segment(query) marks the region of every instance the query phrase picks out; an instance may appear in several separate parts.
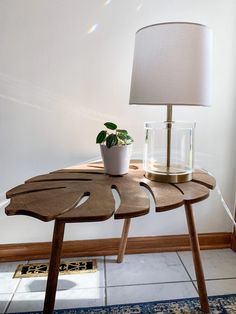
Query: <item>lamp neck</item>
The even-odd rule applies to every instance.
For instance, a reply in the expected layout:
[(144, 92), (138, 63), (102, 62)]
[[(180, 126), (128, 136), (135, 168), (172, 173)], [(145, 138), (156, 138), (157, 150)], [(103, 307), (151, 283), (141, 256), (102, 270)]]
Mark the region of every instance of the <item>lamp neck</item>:
[(169, 171), (171, 163), (171, 131), (172, 123), (170, 122), (174, 122), (172, 120), (172, 105), (167, 105), (167, 137), (167, 172)]
[(167, 118), (166, 122), (173, 122), (172, 117), (172, 105), (167, 105)]

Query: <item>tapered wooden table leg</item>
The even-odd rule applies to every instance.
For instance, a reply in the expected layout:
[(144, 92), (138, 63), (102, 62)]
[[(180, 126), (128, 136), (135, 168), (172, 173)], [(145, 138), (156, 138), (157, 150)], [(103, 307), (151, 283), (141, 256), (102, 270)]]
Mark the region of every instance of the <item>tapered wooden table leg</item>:
[(128, 218), (124, 220), (123, 230), (122, 232), (122, 236), (120, 242), (119, 250), (117, 259), (117, 263), (122, 263), (124, 256), (124, 255), (126, 248), (128, 238), (128, 234), (130, 226), (131, 218)]
[(55, 220), (53, 238), (52, 245), (51, 254), (47, 284), (45, 299), (44, 305), (43, 314), (53, 314), (54, 312), (54, 308), (55, 300), (57, 285), (59, 271), (61, 252), (63, 241), (65, 224), (66, 223)]
[(187, 221), (189, 232), (191, 246), (193, 259), (195, 270), (197, 281), (199, 297), (200, 298), (201, 310), (206, 313), (209, 313), (209, 307), (207, 293), (205, 282), (204, 274), (201, 259), (200, 252), (200, 248), (197, 234), (194, 219), (192, 208), (192, 205), (188, 203), (185, 203), (185, 210)]

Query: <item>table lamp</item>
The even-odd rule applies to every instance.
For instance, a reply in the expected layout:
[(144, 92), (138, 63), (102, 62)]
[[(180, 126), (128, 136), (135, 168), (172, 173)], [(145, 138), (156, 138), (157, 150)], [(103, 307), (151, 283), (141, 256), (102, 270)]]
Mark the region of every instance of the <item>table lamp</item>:
[(166, 121), (161, 123), (153, 122), (145, 123), (145, 146), (144, 165), (145, 175), (148, 179), (161, 182), (176, 183), (190, 181), (192, 177), (194, 158), (193, 148), (194, 142), (194, 130), (195, 124), (191, 123), (179, 123), (172, 120), (172, 105), (205, 106), (210, 106), (211, 68), (211, 53), (212, 31), (206, 26), (201, 24), (184, 22), (170, 22), (151, 25), (138, 30), (136, 34), (130, 96), (129, 104), (144, 105), (167, 105), (167, 116)]

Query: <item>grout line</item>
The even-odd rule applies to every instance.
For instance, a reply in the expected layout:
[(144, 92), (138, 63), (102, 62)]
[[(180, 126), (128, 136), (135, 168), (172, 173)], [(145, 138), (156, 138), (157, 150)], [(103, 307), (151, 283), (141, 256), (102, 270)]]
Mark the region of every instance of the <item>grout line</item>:
[(6, 308), (5, 306), (4, 314), (7, 313), (8, 310), (10, 306), (10, 302), (11, 303), (13, 299), (14, 293), (12, 293), (12, 295), (9, 301), (8, 302)]
[(155, 285), (172, 284), (178, 283), (182, 283), (193, 282), (191, 281), (170, 281), (166, 282), (158, 282), (142, 283), (133, 283), (129, 284), (115, 285), (108, 286), (109, 288), (120, 287), (138, 286), (140, 286)]
[(226, 280), (235, 280), (236, 278), (236, 277), (229, 277), (227, 278), (216, 278), (210, 279), (212, 278), (205, 279), (205, 281), (211, 281)]
[[(229, 277), (227, 278), (209, 278), (204, 280), (206, 281), (210, 281), (225, 280), (235, 280), (236, 278), (236, 277)], [(197, 281), (197, 280), (198, 279), (194, 280)]]
[(105, 287), (105, 306), (107, 306), (107, 280), (106, 265), (106, 258), (104, 255), (104, 273)]
[(198, 290), (195, 284), (188, 271), (180, 256), (178, 252), (176, 250), (176, 253), (179, 259), (187, 274), (190, 279), (190, 280), (192, 283), (198, 295), (199, 295)]
[[(8, 310), (15, 294), (20, 284), (21, 280), (20, 278), (19, 281), (12, 293), (12, 295), (4, 311), (4, 313), (7, 313)], [(13, 280), (16, 278), (11, 278)], [(30, 261), (26, 261), (27, 263)]]

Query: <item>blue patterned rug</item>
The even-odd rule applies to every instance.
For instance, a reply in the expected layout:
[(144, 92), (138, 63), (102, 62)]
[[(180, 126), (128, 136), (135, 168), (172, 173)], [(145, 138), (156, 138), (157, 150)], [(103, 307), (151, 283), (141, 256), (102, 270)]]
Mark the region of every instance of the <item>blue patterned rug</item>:
[[(55, 314), (150, 314), (154, 313), (165, 314), (199, 314), (204, 312), (199, 310), (200, 307), (198, 298), (191, 298), (185, 299), (163, 301), (142, 303), (119, 305), (115, 305), (103, 307), (83, 308), (74, 309), (58, 310), (55, 311)], [(236, 314), (236, 294), (231, 294), (233, 295), (229, 295), (209, 297), (210, 313), (213, 314)], [(42, 314), (41, 310), (40, 312), (31, 312), (17, 313), (20, 314)]]

